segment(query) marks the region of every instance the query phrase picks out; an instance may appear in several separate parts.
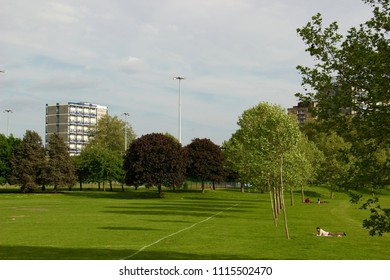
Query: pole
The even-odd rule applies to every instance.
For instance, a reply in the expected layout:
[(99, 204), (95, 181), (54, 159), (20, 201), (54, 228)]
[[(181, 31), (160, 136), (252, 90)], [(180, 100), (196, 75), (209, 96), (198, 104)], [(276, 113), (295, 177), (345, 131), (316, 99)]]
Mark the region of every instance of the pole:
[(182, 76), (178, 76), (173, 78), (179, 80), (179, 111), (179, 123), (178, 127), (179, 135), (179, 141), (180, 145), (182, 142), (181, 138), (182, 134), (181, 129), (181, 122), (182, 124), (181, 117), (181, 113), (182, 115), (181, 108), (181, 80), (183, 80), (186, 78)]
[(127, 147), (127, 127), (128, 125), (127, 118), (130, 114), (126, 112), (125, 113), (121, 114), (125, 116), (125, 145), (124, 150), (126, 153)]
[(7, 109), (2, 112), (7, 113), (7, 137), (9, 137), (9, 114), (14, 112), (10, 109)]

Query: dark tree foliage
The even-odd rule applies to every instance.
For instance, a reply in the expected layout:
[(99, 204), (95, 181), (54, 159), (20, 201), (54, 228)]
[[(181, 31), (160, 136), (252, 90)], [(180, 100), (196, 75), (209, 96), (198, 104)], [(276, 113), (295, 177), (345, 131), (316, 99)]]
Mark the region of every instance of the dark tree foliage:
[(29, 191), (33, 191), (36, 187), (44, 182), (43, 173), (43, 169), (46, 165), (45, 152), (42, 142), (41, 137), (37, 133), (33, 131), (27, 130), (25, 135), (22, 141), (15, 151), (12, 158), (11, 162), (11, 166), (12, 172), (10, 181), (14, 184), (20, 184), (22, 192)]
[(213, 187), (215, 182), (219, 182), (223, 180), (224, 171), (223, 166), (223, 159), (220, 147), (208, 139), (201, 139), (197, 138), (193, 139), (191, 143), (185, 147), (187, 154), (188, 154), (189, 164), (187, 168), (187, 175), (193, 179), (201, 181), (202, 185), (202, 192), (204, 192), (204, 185), (205, 181), (213, 181)]
[(11, 161), (12, 155), (14, 151), (20, 143), (22, 139), (16, 138), (14, 138), (11, 134), (8, 138), (1, 134), (0, 135), (0, 184), (4, 184), (8, 182), (9, 182), (9, 178), (11, 174)]
[(85, 166), (83, 158), (80, 154), (79, 156), (75, 156), (71, 157), (75, 170), (75, 175), (79, 184), (80, 191), (82, 191), (83, 187), (83, 182), (87, 182), (88, 176), (88, 169), (86, 165)]
[(390, 232), (390, 208), (382, 208), (379, 203), (379, 200), (376, 196), (375, 198), (366, 200), (368, 201), (362, 205), (361, 209), (370, 209), (371, 214), (368, 219), (363, 220), (363, 227), (369, 230), (369, 234), (372, 236), (377, 235), (382, 236), (383, 233)]
[(64, 141), (58, 134), (52, 134), (49, 139), (47, 150), (48, 161), (45, 170), (44, 175), (46, 184), (53, 184), (56, 192), (58, 187), (62, 187), (66, 186), (70, 189), (75, 185), (76, 179), (74, 167), (73, 163), (71, 160), (66, 143)]
[(157, 133), (151, 133), (143, 136), (133, 141), (126, 153), (124, 161), (124, 168), (126, 173), (125, 178), (126, 184), (135, 186), (136, 188), (142, 185), (149, 187), (154, 186), (158, 188), (160, 197), (163, 197), (162, 186), (173, 187), (173, 188), (180, 187), (183, 183), (185, 179), (186, 159), (185, 153), (180, 143), (169, 137), (163, 134)]

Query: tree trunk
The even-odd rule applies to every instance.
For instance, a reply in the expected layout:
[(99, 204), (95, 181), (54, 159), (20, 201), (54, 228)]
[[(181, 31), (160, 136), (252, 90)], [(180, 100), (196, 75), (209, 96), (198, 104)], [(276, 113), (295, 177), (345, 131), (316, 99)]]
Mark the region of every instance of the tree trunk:
[(202, 181), (201, 184), (202, 193), (204, 193), (205, 192), (204, 181)]
[(278, 192), (279, 192), (277, 188), (274, 185), (273, 190), (274, 202), (274, 206), (275, 210), (274, 208), (276, 218), (278, 218), (280, 211), (280, 205), (279, 201)]
[(274, 223), (275, 226), (277, 226), (277, 222), (276, 215), (274, 207), (274, 201), (272, 191), (272, 189), (270, 185), (269, 178), (268, 181), (269, 191), (270, 197), (271, 207)]
[(81, 192), (82, 190), (82, 181), (80, 179), (79, 186)]
[(112, 181), (111, 180), (109, 181), (110, 191), (113, 191), (112, 185)]
[(305, 203), (304, 193), (304, 189), (302, 184), (301, 187), (301, 193), (302, 203)]
[(216, 190), (215, 183), (213, 180), (212, 184), (213, 190)]
[(290, 239), (289, 234), (287, 219), (286, 210), (284, 199), (283, 184), (283, 155), (281, 158), (280, 175), (281, 193), (281, 199), (283, 211), (284, 222), (286, 238), (289, 239)]
[(158, 186), (159, 196), (159, 198), (163, 198), (163, 196), (162, 187), (160, 186)]
[(98, 182), (98, 189), (100, 192), (101, 187), (100, 182)]
[(290, 202), (291, 206), (294, 206), (294, 200), (293, 193), (293, 189), (294, 188), (290, 187)]
[(244, 184), (240, 182), (240, 188), (242, 193), (244, 193), (245, 192), (244, 185)]

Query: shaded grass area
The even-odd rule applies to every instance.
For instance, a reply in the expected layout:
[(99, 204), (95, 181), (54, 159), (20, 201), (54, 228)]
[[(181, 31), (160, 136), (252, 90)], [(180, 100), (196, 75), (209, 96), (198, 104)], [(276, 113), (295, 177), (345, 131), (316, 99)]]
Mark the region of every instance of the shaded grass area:
[[(203, 194), (196, 190), (191, 190), (178, 192), (166, 191), (164, 199), (156, 198), (156, 191), (141, 189), (114, 192), (78, 191), (56, 193), (35, 193), (31, 194), (5, 193), (0, 194), (0, 259), (86, 259), (90, 260), (107, 259), (183, 259), (187, 260), (260, 259), (390, 259), (390, 254), (387, 249), (390, 244), (390, 237), (386, 235), (382, 237), (371, 237), (361, 225), (363, 220), (369, 213), (350, 203), (347, 195), (338, 192), (333, 200), (326, 199), (328, 203), (320, 204), (313, 203), (305, 204), (300, 203), (301, 198), (296, 194), (294, 207), (286, 205), (291, 239), (286, 241), (283, 225), (283, 217), (279, 219), (277, 228), (273, 223), (268, 195), (256, 193), (240, 193), (238, 189), (225, 189), (207, 192)], [(330, 231), (347, 231), (347, 237), (339, 238), (319, 237), (313, 236), (316, 225)], [(319, 197), (324, 201), (328, 191), (320, 188), (310, 188), (306, 193), (314, 201)], [(381, 199), (385, 206), (390, 204), (389, 195), (383, 195)], [(140, 251), (141, 247), (153, 245)], [(286, 204), (289, 199), (286, 193)]]

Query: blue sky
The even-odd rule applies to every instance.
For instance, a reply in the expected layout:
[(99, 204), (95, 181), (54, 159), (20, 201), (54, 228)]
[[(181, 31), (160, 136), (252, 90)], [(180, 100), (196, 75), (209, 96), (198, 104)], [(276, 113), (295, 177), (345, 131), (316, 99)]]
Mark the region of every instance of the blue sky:
[(366, 20), (370, 15), (370, 7), (359, 0), (273, 0), (207, 0), (191, 1), (167, 0), (163, 1), (103, 0), (54, 1), (44, 0), (0, 0), (0, 69), (7, 72), (0, 74), (0, 133), (6, 134), (7, 126), (5, 109), (12, 109), (13, 113), (9, 115), (9, 131), (17, 137), (23, 137), (26, 130), (36, 130), (44, 140), (45, 118), (45, 105), (50, 104), (84, 101), (108, 106), (110, 115), (120, 116), (125, 112), (130, 113), (129, 121), (138, 136), (154, 132), (167, 132), (178, 136), (178, 81), (172, 78), (178, 75), (187, 77), (182, 83), (182, 137), (184, 146), (196, 138), (208, 138), (220, 145), (236, 131), (238, 118), (243, 111), (263, 101), (280, 105), (285, 108), (295, 105), (297, 101), (293, 94), (301, 90), (301, 78), (296, 69), (296, 65), (309, 65), (313, 63), (295, 29), (306, 24), (315, 13), (320, 12), (326, 22), (338, 21), (341, 30), (345, 30)]

